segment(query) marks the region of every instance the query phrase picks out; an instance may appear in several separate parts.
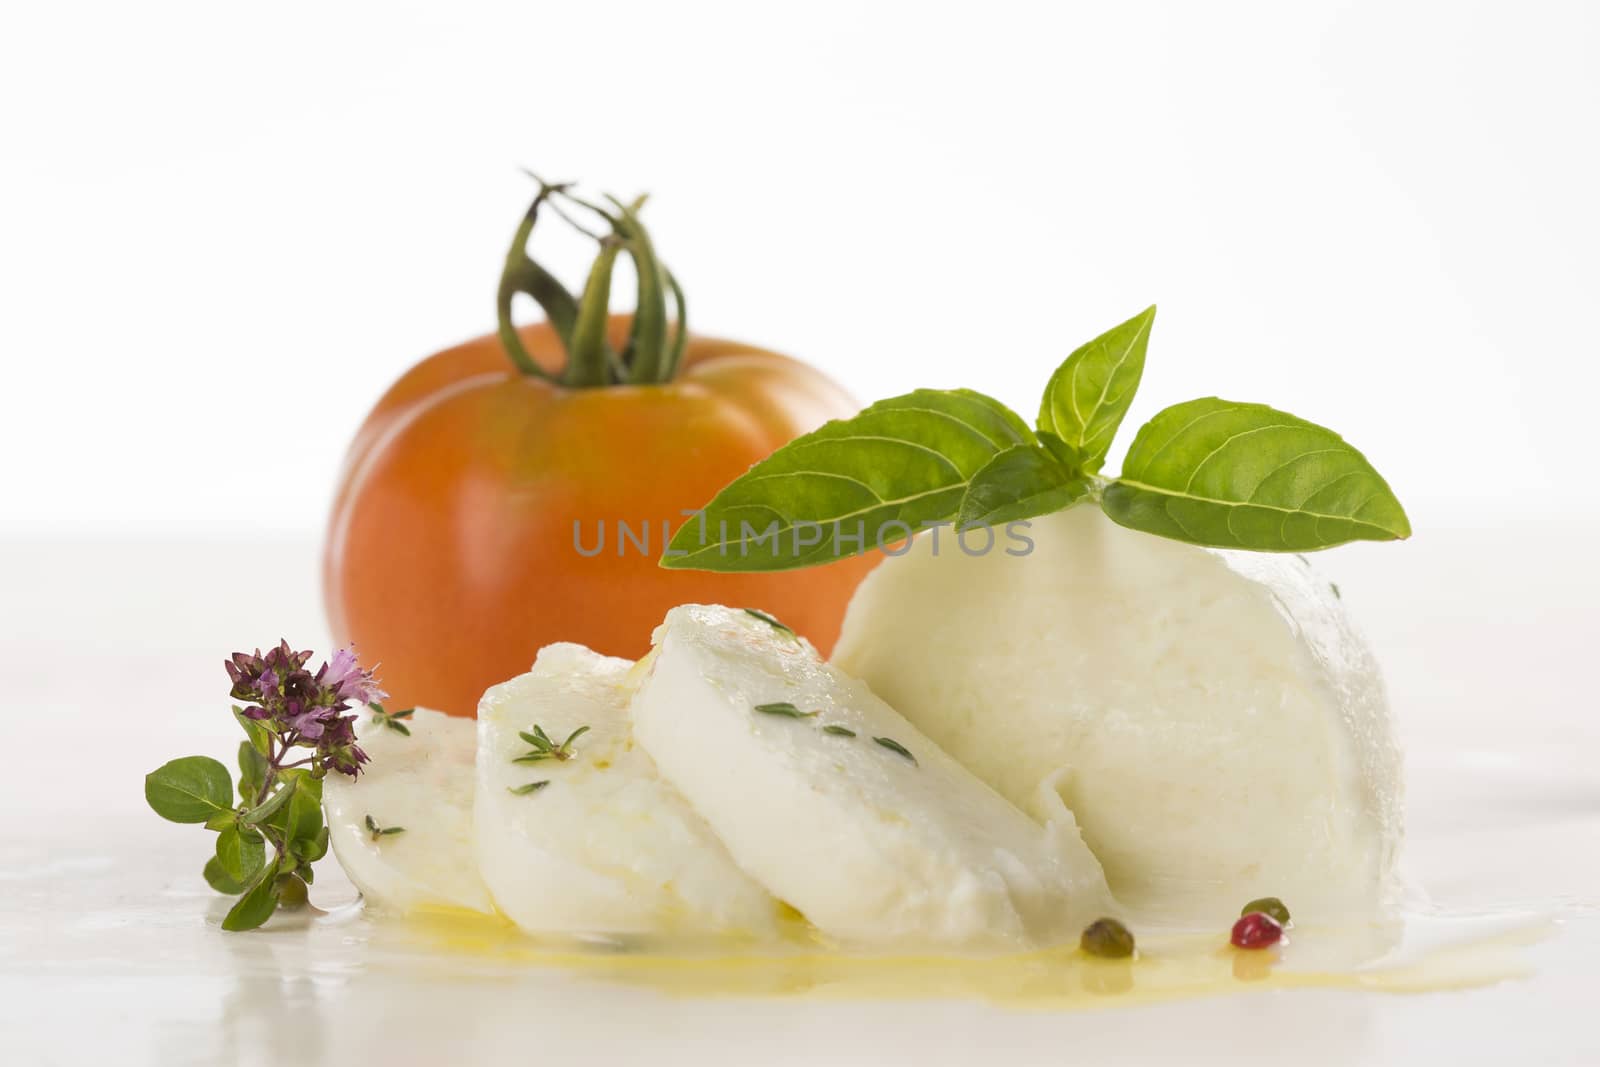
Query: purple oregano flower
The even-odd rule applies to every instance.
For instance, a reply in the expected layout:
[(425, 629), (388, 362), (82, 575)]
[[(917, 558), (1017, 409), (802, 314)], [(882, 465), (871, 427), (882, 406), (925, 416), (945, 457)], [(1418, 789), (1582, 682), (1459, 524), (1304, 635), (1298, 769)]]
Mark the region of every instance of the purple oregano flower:
[(244, 703), (242, 715), (265, 724), (287, 748), (297, 745), (314, 749), (315, 758), (333, 769), (355, 777), (368, 758), (355, 742), (353, 708), (382, 700), (387, 695), (378, 687), (372, 671), (363, 669), (352, 649), (340, 649), (313, 674), (307, 667), (314, 653), (293, 649), (284, 641), (264, 654), (258, 649), (252, 654), (236, 653), (224, 664), (232, 684), (231, 697)]

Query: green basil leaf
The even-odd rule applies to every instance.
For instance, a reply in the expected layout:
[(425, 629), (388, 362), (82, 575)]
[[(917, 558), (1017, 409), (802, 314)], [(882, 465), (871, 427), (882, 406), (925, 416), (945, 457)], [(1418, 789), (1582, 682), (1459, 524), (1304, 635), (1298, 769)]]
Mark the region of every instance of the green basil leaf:
[(1101, 468), (1114, 437), (1140, 383), (1150, 331), (1156, 311), (1154, 306), (1073, 351), (1053, 374), (1045, 390), (1038, 419), (1038, 430), (1053, 434), (1079, 454), (1079, 471), (1092, 474)]
[(145, 798), (152, 809), (163, 818), (179, 823), (202, 823), (217, 813), (230, 811), (233, 789), (229, 772), (220, 762), (205, 756), (193, 756), (173, 760), (147, 775), (145, 781)]
[(1068, 444), (1055, 434), (1047, 431), (1041, 431), (1037, 435), (1040, 442), (1061, 464), (1074, 471), (1082, 471), (1083, 455), (1073, 446)]
[(1074, 504), (1090, 493), (1087, 482), (1057, 460), (1046, 448), (1036, 445), (1017, 445), (997, 455), (970, 481), (958, 515), (957, 525), (963, 528), (974, 525), (994, 526), (1056, 512)]
[(1162, 411), (1137, 432), (1120, 477), (1105, 489), (1102, 504), (1108, 516), (1121, 525), (1177, 540), (1208, 546), (1268, 551), (1309, 551), (1357, 540), (1399, 540), (1411, 534), (1408, 518), (1387, 484), (1360, 452), (1330, 430), (1263, 405), (1206, 398), (1179, 404)]
[(730, 572), (778, 571), (816, 565), (899, 542), (925, 524), (949, 522), (955, 519), (969, 481), (995, 454), (1015, 445), (1036, 443), (1035, 435), (1017, 415), (995, 400), (970, 390), (920, 390), (871, 405), (853, 418), (833, 421), (777, 450), (719, 492), (698, 517), (691, 517), (677, 532), (660, 564), (666, 568)]
[(222, 928), (227, 931), (243, 931), (256, 928), (264, 924), (276, 909), (278, 901), (273, 869), (265, 868), (257, 874), (253, 883), (241, 898), (226, 915), (222, 923)]
[(203, 874), (206, 881), (211, 888), (220, 893), (231, 896), (243, 893), (245, 889), (245, 885), (227, 875), (216, 857), (212, 857), (206, 863)]

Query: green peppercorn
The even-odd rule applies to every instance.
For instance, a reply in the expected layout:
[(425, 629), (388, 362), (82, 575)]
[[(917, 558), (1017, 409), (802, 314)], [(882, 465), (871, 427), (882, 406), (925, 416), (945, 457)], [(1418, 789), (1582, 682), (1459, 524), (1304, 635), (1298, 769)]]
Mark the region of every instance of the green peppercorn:
[(1101, 918), (1088, 925), (1081, 934), (1080, 947), (1086, 954), (1107, 959), (1117, 959), (1130, 957), (1134, 953), (1135, 943), (1132, 933), (1120, 922), (1112, 918)]
[(1264, 897), (1252, 901), (1244, 906), (1240, 913), (1241, 917), (1253, 913), (1260, 913), (1268, 915), (1282, 925), (1287, 925), (1290, 921), (1290, 912), (1281, 900), (1276, 897)]

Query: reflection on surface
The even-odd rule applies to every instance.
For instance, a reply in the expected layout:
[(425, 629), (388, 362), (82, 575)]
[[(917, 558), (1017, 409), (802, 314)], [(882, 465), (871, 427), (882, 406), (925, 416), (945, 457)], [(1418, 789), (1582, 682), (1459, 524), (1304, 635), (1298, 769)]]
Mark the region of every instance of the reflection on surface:
[(1097, 1007), (1112, 999), (1133, 1003), (1224, 993), (1239, 987), (1353, 989), (1400, 992), (1467, 987), (1501, 980), (1520, 972), (1517, 950), (1544, 935), (1550, 924), (1531, 914), (1468, 918), (1412, 916), (1346, 928), (1291, 928), (1289, 941), (1270, 950), (1247, 952), (1228, 947), (1225, 934), (1149, 933), (1132, 961), (1097, 961), (1070, 947), (1006, 956), (877, 956), (830, 951), (797, 932), (790, 944), (776, 949), (719, 948), (714, 944), (644, 939), (599, 944), (541, 941), (471, 913), (433, 913), (400, 920), (375, 918), (348, 911), (326, 920), (364, 943), (363, 969), (444, 976), (494, 974), (508, 977), (537, 970), (560, 972), (580, 981), (654, 990), (676, 996), (815, 996), (871, 1000), (945, 998), (978, 999), (1009, 1006), (1062, 1009)]

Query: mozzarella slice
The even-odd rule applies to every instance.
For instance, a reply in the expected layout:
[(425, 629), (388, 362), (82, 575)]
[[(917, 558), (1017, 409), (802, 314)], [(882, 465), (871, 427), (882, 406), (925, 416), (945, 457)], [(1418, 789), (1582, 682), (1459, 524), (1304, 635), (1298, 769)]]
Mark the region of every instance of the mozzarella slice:
[[(364, 717), (358, 725), (359, 741), (371, 760), (357, 779), (331, 773), (323, 782), (324, 802), (332, 849), (343, 868), (371, 906), (403, 912), (424, 908), (460, 908), (492, 914), (493, 906), (473, 861), (472, 818), (476, 732), (473, 721), (419, 708), (406, 723), (409, 736)], [(402, 832), (376, 836), (366, 823), (369, 816), (381, 828), (401, 828)]]
[[(658, 774), (648, 755), (634, 744), (627, 709), (631, 662), (600, 655), (573, 643), (544, 647), (530, 672), (487, 690), (479, 706), (475, 856), (497, 907), (525, 930), (544, 933), (589, 934), (706, 932), (754, 935), (774, 929), (779, 904), (738, 868), (707, 825)], [(513, 761), (531, 748), (519, 734), (537, 726), (558, 744), (583, 726), (589, 729), (571, 743), (571, 759), (519, 764)], [(517, 792), (540, 780), (549, 784), (530, 792)]]
[(1074, 811), (1119, 900), (1165, 918), (1215, 925), (1254, 897), (1280, 895), (1302, 920), (1384, 909), (1393, 900), (1402, 822), (1400, 756), (1379, 670), (1334, 590), (1302, 557), (1204, 550), (1125, 529), (1087, 505), (1030, 521), (1025, 552), (968, 556), (950, 539), (922, 535), (906, 554), (886, 560), (858, 587), (833, 656), (1002, 794), (1036, 813), (1063, 800)]
[[(811, 645), (747, 611), (688, 604), (671, 610), (655, 634), (655, 649), (632, 703), (635, 734), (659, 767), (720, 836), (739, 865), (827, 934), (852, 944), (1022, 948), (1068, 940), (1109, 903), (1102, 873), (1063, 807), (1048, 829), (1035, 822), (953, 760), (860, 682), (821, 661)], [(756, 709), (771, 704), (792, 704), (804, 719)]]

